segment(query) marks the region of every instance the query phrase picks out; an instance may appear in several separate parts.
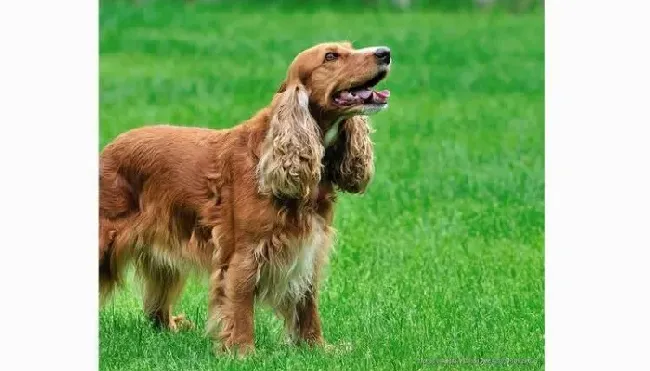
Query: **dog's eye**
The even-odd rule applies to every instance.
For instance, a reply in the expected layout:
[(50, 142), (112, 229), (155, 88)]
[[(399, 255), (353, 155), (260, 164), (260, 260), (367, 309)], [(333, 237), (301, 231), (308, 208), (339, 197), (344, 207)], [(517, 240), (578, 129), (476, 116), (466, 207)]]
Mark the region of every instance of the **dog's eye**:
[(328, 61), (333, 61), (335, 60), (339, 57), (339, 53), (329, 52), (325, 54), (325, 60)]

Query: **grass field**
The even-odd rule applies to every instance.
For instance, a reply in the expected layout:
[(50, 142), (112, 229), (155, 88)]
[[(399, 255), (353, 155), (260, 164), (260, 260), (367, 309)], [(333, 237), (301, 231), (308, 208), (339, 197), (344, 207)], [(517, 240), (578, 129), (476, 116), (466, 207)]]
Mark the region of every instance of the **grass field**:
[[(391, 90), (391, 108), (374, 117), (377, 174), (366, 196), (342, 195), (334, 224), (340, 235), (321, 294), (321, 310), (325, 338), (339, 348), (332, 354), (284, 345), (281, 324), (263, 307), (256, 311), (256, 354), (244, 361), (215, 357), (203, 332), (207, 309), (206, 279), (199, 277), (189, 283), (176, 311), (184, 312), (199, 326), (195, 331), (177, 334), (153, 331), (143, 317), (137, 285), (131, 285), (100, 311), (100, 369), (109, 370), (295, 369), (300, 370), (436, 369), (544, 369), (544, 22), (542, 13), (525, 15), (419, 12), (366, 12), (324, 10), (286, 11), (245, 8), (234, 11), (207, 5), (192, 7), (158, 5), (142, 9), (103, 2), (100, 17), (100, 148), (121, 132), (144, 124), (166, 122), (216, 128), (231, 127), (268, 103), (295, 53), (320, 41), (347, 39), (359, 46), (389, 45), (395, 58), (391, 77), (381, 86)], [(478, 358), (494, 360), (483, 366), (467, 363)]]

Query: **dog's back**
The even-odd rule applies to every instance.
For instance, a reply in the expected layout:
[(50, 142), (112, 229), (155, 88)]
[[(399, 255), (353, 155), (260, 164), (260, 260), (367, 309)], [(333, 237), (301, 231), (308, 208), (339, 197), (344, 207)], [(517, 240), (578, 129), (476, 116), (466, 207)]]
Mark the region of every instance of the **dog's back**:
[[(155, 244), (172, 247), (186, 244), (193, 234), (196, 215), (192, 215), (193, 206), (201, 203), (205, 199), (207, 187), (206, 182), (212, 167), (210, 163), (223, 142), (227, 141), (228, 131), (161, 125), (135, 129), (120, 135), (101, 152), (100, 159), (100, 242), (99, 250), (100, 258), (100, 285), (102, 296), (106, 296), (120, 280), (120, 272), (125, 262), (134, 256), (133, 245), (150, 246)], [(200, 263), (200, 258), (194, 255), (193, 259)]]

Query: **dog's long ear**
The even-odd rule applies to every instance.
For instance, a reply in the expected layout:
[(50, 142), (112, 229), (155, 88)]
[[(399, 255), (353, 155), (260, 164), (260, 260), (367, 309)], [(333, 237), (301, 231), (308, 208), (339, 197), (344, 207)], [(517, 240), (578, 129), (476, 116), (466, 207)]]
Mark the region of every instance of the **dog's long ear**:
[(279, 95), (273, 104), (269, 130), (263, 143), (258, 170), (260, 193), (270, 193), (280, 198), (303, 199), (308, 197), (320, 181), (322, 168), (322, 160), (324, 149), (320, 136), (320, 130), (316, 122), (309, 112), (309, 96), (305, 87), (301, 84), (293, 84), (287, 86), (284, 92)]
[(353, 116), (340, 123), (338, 138), (334, 144), (328, 148), (326, 155), (327, 169), (329, 176), (336, 184), (341, 191), (352, 193), (363, 193), (374, 174), (374, 163), (373, 144), (370, 137), (371, 129), (367, 116)]

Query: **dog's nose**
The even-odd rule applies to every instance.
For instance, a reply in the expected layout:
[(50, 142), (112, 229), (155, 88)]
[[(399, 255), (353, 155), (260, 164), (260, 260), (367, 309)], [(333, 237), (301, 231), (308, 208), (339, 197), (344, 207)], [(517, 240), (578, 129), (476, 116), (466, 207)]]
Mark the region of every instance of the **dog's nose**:
[(380, 65), (381, 64), (386, 64), (384, 65), (390, 64), (391, 58), (390, 53), (390, 49), (386, 47), (380, 47), (376, 49), (374, 53)]

